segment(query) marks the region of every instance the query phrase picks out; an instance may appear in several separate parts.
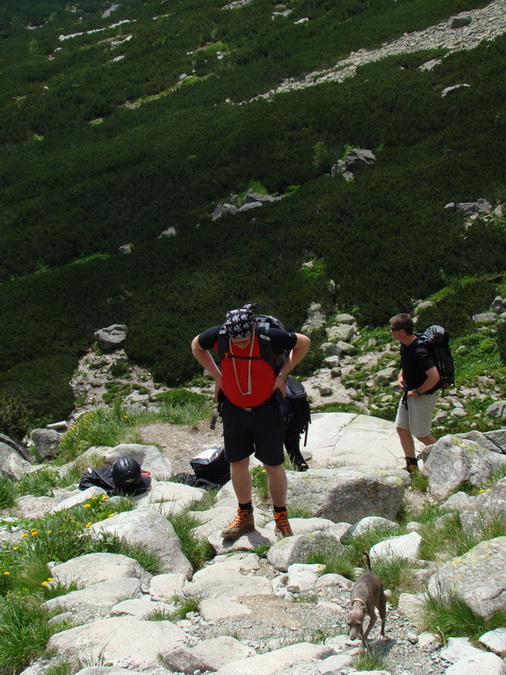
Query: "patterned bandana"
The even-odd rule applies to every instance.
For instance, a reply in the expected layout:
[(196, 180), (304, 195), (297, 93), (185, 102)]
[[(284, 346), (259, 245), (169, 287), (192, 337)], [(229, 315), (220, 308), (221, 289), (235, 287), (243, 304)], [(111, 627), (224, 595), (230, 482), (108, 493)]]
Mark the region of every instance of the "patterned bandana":
[(252, 313), (253, 304), (247, 304), (242, 307), (243, 308), (231, 310), (226, 314), (226, 318), (224, 326), (230, 338), (244, 338), (250, 335), (253, 331), (254, 314)]

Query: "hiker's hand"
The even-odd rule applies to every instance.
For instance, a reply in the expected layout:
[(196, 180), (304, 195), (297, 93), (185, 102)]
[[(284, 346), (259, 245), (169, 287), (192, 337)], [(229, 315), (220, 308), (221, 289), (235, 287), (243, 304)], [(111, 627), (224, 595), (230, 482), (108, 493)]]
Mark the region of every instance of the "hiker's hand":
[(275, 392), (276, 388), (280, 390), (283, 397), (284, 399), (286, 396), (286, 381), (284, 377), (278, 375), (274, 381), (273, 392)]
[(407, 395), (412, 398), (418, 398), (419, 396), (418, 390), (414, 389), (407, 392)]
[(219, 392), (222, 390), (222, 378), (221, 374), (215, 378), (215, 388), (214, 392), (215, 400), (218, 401)]

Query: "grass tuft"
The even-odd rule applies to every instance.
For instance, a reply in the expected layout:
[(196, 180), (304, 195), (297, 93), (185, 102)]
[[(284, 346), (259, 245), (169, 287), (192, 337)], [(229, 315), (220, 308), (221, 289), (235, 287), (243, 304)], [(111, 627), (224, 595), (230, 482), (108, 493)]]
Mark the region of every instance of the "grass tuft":
[(0, 471), (0, 509), (10, 508), (14, 505), (15, 499), (15, 488), (14, 484), (7, 475)]
[(34, 658), (43, 653), (46, 644), (54, 630), (48, 622), (49, 615), (40, 605), (38, 599), (19, 596), (6, 596), (0, 606), (0, 662), (3, 672), (15, 674), (20, 672)]
[(427, 629), (439, 635), (445, 644), (449, 637), (469, 636), (472, 640), (476, 640), (485, 632), (503, 627), (506, 623), (506, 611), (495, 612), (488, 620), (479, 615), (461, 598), (457, 596), (443, 599), (427, 594), (424, 605), (424, 617)]
[(382, 671), (387, 670), (387, 661), (384, 655), (373, 649), (368, 649), (360, 653), (360, 654), (355, 660), (353, 665), (355, 670), (360, 671), (373, 671), (380, 670)]
[(353, 580), (355, 577), (355, 569), (347, 550), (343, 551), (341, 547), (330, 545), (313, 551), (305, 557), (303, 562), (307, 564), (320, 564), (325, 565), (325, 574), (333, 573), (338, 574)]
[(194, 571), (200, 569), (206, 561), (212, 558), (214, 554), (214, 550), (207, 540), (200, 540), (196, 538), (192, 530), (200, 524), (190, 513), (182, 513), (169, 516), (168, 519), (172, 525), (180, 541), (183, 552), (192, 565)]

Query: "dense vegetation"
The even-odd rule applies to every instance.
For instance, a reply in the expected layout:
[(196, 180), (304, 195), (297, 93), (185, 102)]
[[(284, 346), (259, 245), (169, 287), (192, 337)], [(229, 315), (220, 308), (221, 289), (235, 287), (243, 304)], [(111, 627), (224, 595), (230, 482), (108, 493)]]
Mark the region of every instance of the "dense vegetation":
[[(505, 199), (506, 127), (505, 37), (448, 57), (431, 72), (417, 67), (437, 54), (431, 51), (392, 58), (359, 69), (357, 76), (339, 85), (327, 84), (242, 105), (234, 105), (276, 87), (282, 79), (330, 66), (353, 50), (372, 46), (443, 20), (457, 12), (487, 4), (471, 0), (347, 0), (340, 3), (305, 0), (285, 2), (290, 16), (273, 16), (274, 1), (256, 0), (238, 9), (225, 10), (218, 0), (128, 0), (108, 16), (102, 16), (111, 3), (100, 0), (80, 0), (73, 9), (59, 0), (44, 2), (7, 0), (0, 9), (0, 54), (3, 86), (0, 95), (0, 251), (0, 310), (3, 330), (0, 346), (0, 392), (23, 401), (35, 419), (64, 417), (72, 407), (69, 377), (97, 328), (116, 322), (129, 325), (127, 353), (169, 384), (185, 383), (197, 370), (187, 347), (194, 333), (221, 320), (225, 309), (255, 298), (263, 311), (279, 314), (290, 329), (300, 327), (310, 300), (354, 311), (363, 323), (381, 324), (396, 311), (411, 309), (413, 298), (425, 297), (468, 275), (492, 277), (505, 271), (506, 233), (504, 218), (465, 229), (462, 214), (444, 207), (448, 203), (486, 198), (495, 205)], [(215, 204), (247, 189), (253, 181), (288, 197), (274, 204), (213, 222), (209, 216)], [(376, 163), (349, 183), (328, 174), (332, 165), (351, 146), (373, 149)], [(464, 81), (472, 86), (441, 98), (443, 88)], [(119, 245), (134, 243), (131, 255), (118, 255)], [(177, 229), (175, 237), (157, 238), (170, 225)], [(300, 265), (310, 259), (317, 263), (309, 273)]]

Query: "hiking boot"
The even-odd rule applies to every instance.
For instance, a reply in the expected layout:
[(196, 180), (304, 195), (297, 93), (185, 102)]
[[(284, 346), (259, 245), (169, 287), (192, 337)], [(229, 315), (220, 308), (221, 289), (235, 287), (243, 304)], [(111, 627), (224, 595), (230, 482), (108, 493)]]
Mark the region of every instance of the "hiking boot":
[(247, 533), (255, 530), (253, 510), (243, 509), (239, 507), (235, 518), (232, 523), (220, 532), (224, 540), (233, 540)]
[(275, 534), (278, 539), (282, 539), (289, 536), (292, 536), (293, 534), (291, 527), (289, 523), (286, 510), (281, 512), (274, 512), (275, 528)]
[(406, 461), (405, 470), (411, 475), (419, 472), (419, 469), (416, 458), (409, 458), (407, 456)]

